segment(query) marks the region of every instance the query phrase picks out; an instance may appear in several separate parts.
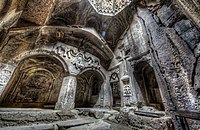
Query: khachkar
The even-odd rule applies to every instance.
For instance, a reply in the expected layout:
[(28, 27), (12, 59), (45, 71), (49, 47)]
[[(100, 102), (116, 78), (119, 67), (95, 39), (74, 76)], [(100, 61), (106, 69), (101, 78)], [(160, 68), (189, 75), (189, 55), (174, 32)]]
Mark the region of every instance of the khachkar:
[(88, 0), (94, 8), (99, 14), (113, 16), (117, 14), (130, 4), (133, 0)]

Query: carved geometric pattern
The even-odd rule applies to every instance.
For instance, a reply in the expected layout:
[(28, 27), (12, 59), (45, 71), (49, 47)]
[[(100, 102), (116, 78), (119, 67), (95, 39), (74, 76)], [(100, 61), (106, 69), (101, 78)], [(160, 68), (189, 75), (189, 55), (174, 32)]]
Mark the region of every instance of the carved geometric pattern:
[(90, 3), (98, 13), (104, 15), (115, 16), (117, 14), (130, 4), (132, 0), (88, 0)]

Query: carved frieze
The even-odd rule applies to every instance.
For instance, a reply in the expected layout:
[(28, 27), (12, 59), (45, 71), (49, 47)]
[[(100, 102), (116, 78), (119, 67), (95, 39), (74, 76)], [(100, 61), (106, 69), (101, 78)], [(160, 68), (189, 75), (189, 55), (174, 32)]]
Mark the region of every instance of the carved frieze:
[(68, 46), (64, 44), (59, 44), (55, 46), (53, 50), (55, 51), (55, 53), (59, 55), (68, 61), (70, 61), (70, 64), (74, 67), (70, 70), (74, 72), (75, 72), (75, 73), (85, 69), (85, 68), (89, 68), (100, 69), (100, 63), (99, 59), (86, 52), (79, 51), (78, 49), (70, 46)]

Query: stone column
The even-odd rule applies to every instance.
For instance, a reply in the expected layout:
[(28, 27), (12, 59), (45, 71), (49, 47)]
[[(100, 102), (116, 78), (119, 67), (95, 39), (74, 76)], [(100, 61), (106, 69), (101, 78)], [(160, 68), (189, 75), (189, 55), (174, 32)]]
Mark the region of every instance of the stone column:
[(76, 91), (77, 81), (75, 76), (68, 76), (64, 78), (63, 81), (60, 92), (59, 96), (58, 101), (56, 104), (55, 109), (66, 110), (70, 110), (74, 108), (75, 106), (75, 95)]
[(131, 106), (136, 104), (137, 102), (135, 87), (134, 85), (133, 87), (132, 79), (130, 75), (133, 74), (130, 72), (132, 72), (130, 67), (127, 62), (128, 61), (124, 61), (120, 66), (120, 78), (121, 76), (120, 80), (121, 96), (121, 102), (122, 106)]

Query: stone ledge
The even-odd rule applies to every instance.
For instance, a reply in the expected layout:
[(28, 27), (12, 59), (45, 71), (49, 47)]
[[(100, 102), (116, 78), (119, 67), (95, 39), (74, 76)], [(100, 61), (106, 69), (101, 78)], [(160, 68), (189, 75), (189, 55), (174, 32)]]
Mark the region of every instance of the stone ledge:
[(40, 129), (44, 130), (63, 128), (68, 128), (77, 126), (81, 126), (82, 125), (94, 123), (98, 121), (99, 120), (94, 119), (96, 118), (91, 118), (91, 117), (89, 118), (84, 118), (72, 120), (64, 121), (60, 121), (48, 124), (42, 124), (36, 125), (36, 124), (28, 126), (24, 126), (8, 127), (0, 128), (0, 130), (17, 130), (15, 129), (20, 130), (42, 130)]
[(17, 126), (29, 125), (36, 124), (40, 124), (51, 123), (57, 121), (62, 121), (66, 120), (75, 119), (79, 118), (78, 114), (76, 112), (72, 111), (64, 112), (52, 110), (42, 110), (36, 109), (38, 110), (30, 109), (26, 109), (28, 110), (22, 109), (13, 110), (3, 109), (5, 110), (0, 109), (0, 128), (4, 127)]

